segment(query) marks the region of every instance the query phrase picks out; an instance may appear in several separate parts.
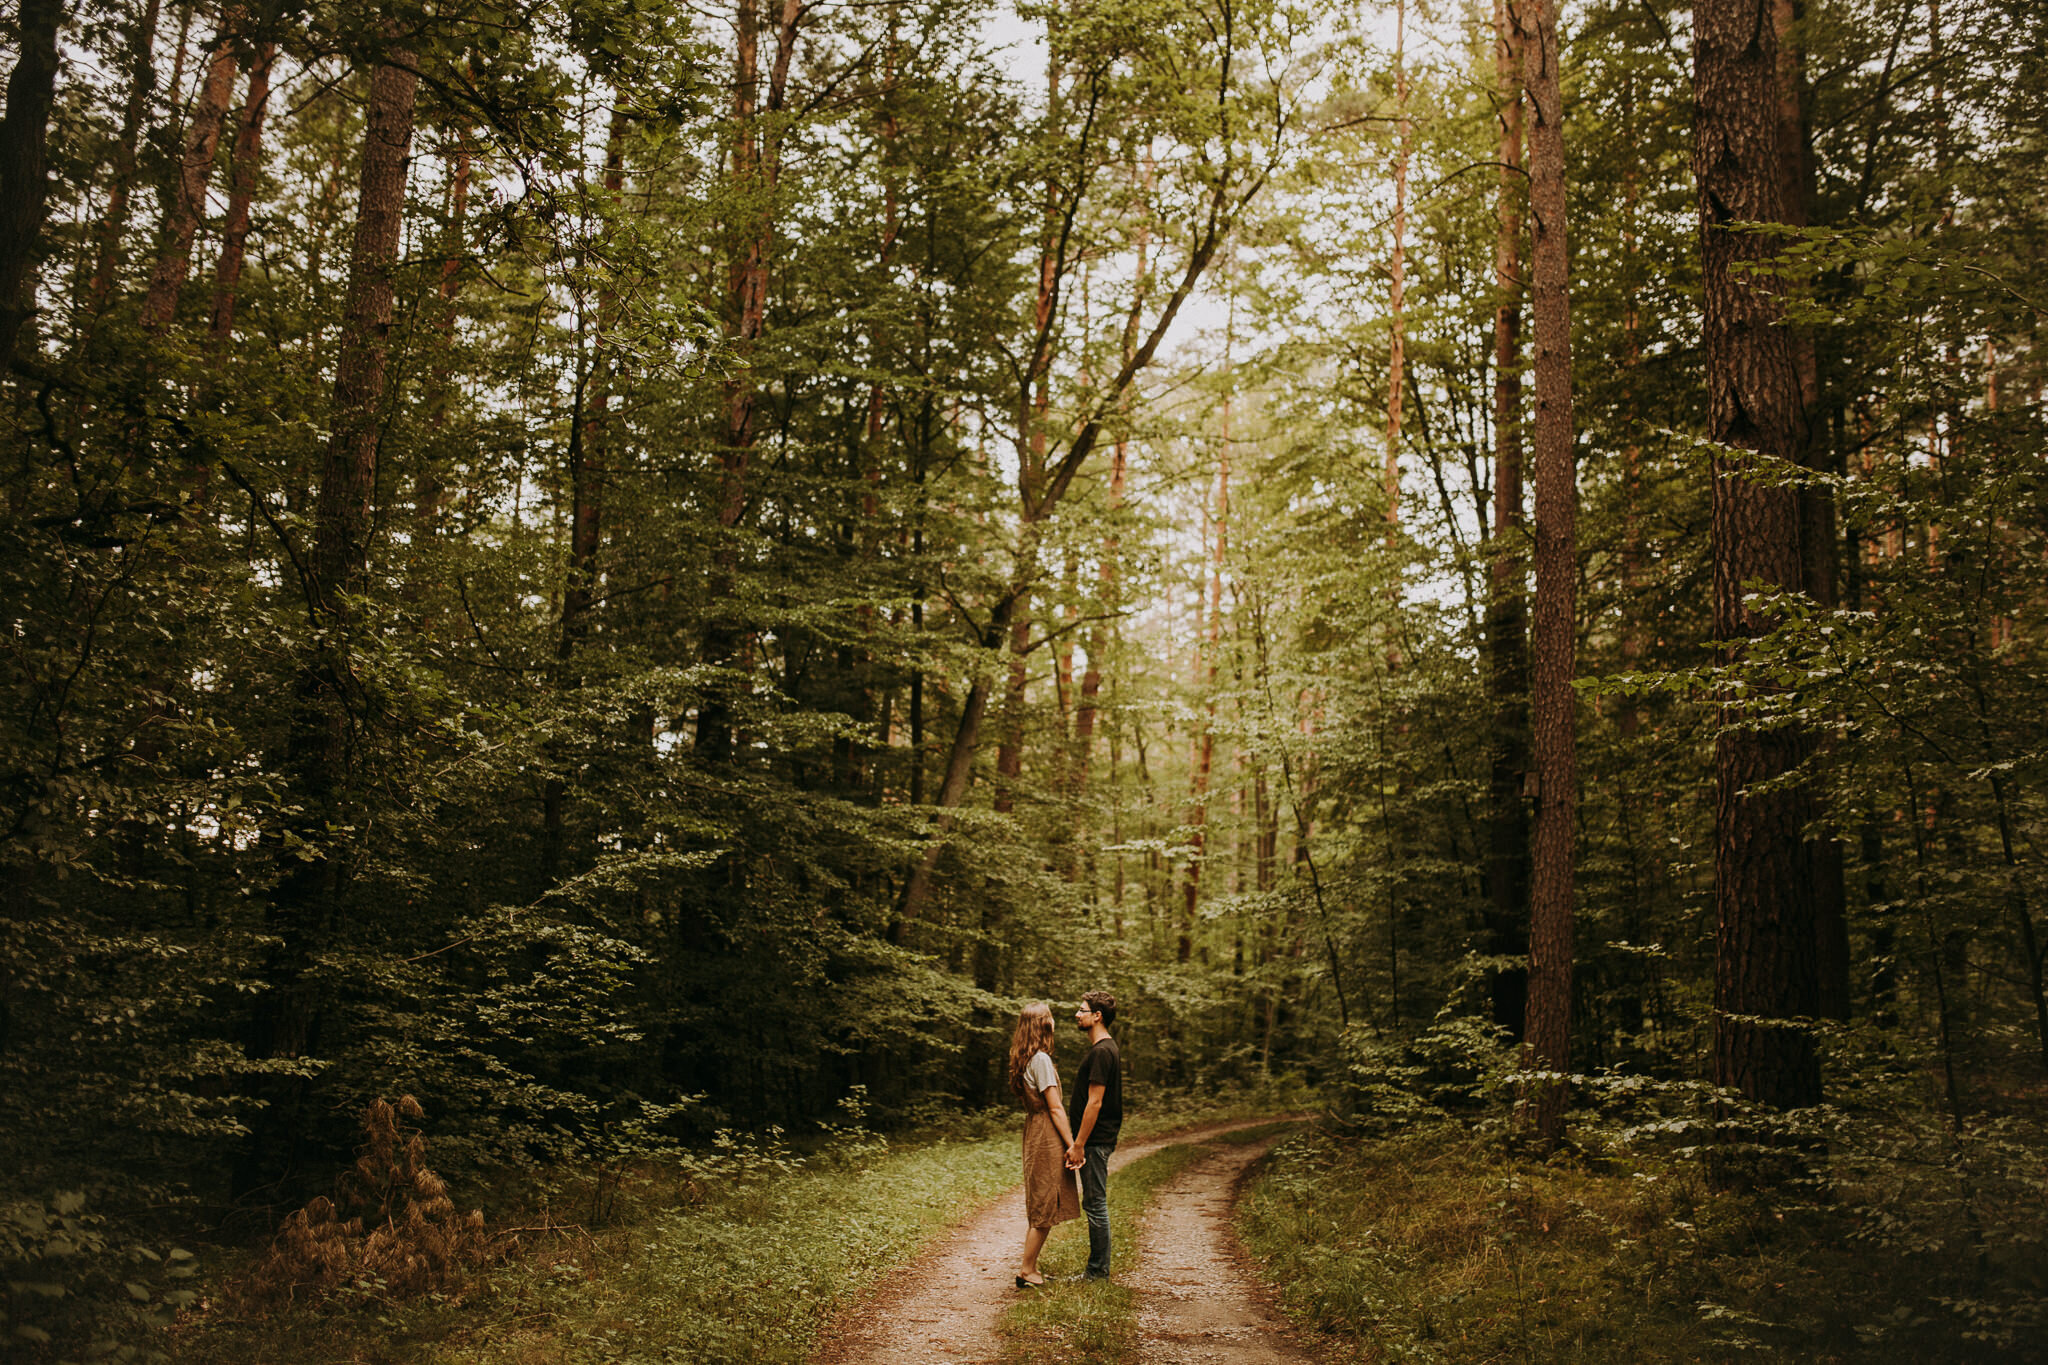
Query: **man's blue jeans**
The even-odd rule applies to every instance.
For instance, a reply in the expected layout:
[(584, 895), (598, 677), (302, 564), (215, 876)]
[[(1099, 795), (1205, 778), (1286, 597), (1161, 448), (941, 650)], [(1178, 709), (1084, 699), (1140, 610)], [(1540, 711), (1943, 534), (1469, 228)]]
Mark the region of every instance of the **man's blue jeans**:
[(1108, 1163), (1115, 1146), (1090, 1144), (1084, 1148), (1084, 1162), (1081, 1168), (1082, 1207), (1088, 1226), (1090, 1253), (1085, 1273), (1088, 1278), (1108, 1277), (1110, 1273), (1111, 1251), (1111, 1231), (1107, 1200)]

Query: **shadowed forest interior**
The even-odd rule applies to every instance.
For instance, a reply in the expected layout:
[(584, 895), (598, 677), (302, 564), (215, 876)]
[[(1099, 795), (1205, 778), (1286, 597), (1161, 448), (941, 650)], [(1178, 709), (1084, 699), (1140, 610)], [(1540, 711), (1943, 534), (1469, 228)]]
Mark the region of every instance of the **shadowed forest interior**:
[(1106, 0), (945, 4), (916, 0), (18, 0), (0, 19), (0, 605), (0, 1247), (8, 1360), (149, 1355), (353, 1283), (358, 1304), (426, 1295), (569, 1189), (595, 1228), (636, 1180), (773, 1182), (806, 1161), (991, 1122), (1018, 1007), (1111, 989), (1136, 1112), (1191, 1114), (1236, 1093), (1324, 1111), (1249, 1196), (1247, 1242), (1281, 1278), (1367, 1277), (1289, 1311), (1369, 1359), (1470, 1359), (1394, 1309), (1396, 1270), (1293, 1218), (1363, 1179), (1431, 1197), (1430, 1134), (1557, 1180), (1690, 1180), (1626, 1245), (1705, 1247), (1706, 1207), (1736, 1209), (1713, 1256), (1831, 1255), (1799, 1304), (1718, 1298), (1657, 1260), (1690, 1359), (2039, 1359), (2047, 1335), (2048, 497), (2040, 342), (2048, 203), (2048, 12), (2030, 0)]

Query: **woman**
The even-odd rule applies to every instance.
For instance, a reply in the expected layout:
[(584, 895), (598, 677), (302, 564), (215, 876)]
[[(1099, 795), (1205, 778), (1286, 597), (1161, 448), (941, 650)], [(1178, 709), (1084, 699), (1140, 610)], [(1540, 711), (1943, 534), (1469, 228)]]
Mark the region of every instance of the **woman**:
[(1055, 1029), (1049, 1006), (1034, 1001), (1022, 1010), (1013, 1034), (1008, 1070), (1011, 1088), (1025, 1104), (1027, 1116), (1022, 1138), (1026, 1212), (1029, 1224), (1016, 1285), (1020, 1290), (1045, 1284), (1038, 1267), (1039, 1254), (1054, 1224), (1079, 1217), (1079, 1196), (1074, 1180), (1065, 1167), (1064, 1156), (1073, 1139), (1070, 1122), (1061, 1100), (1058, 1077), (1051, 1054)]

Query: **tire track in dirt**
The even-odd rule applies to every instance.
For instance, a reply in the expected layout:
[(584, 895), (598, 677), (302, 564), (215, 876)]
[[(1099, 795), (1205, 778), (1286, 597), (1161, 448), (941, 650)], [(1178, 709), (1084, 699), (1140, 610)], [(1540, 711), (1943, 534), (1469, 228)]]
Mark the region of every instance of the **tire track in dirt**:
[[(974, 1213), (909, 1265), (887, 1276), (851, 1307), (841, 1311), (821, 1335), (822, 1346), (812, 1357), (813, 1365), (989, 1365), (1000, 1357), (1003, 1342), (997, 1328), (1002, 1312), (1015, 1298), (1014, 1275), (1026, 1223), (1021, 1183)], [(1120, 1146), (1111, 1160), (1111, 1172), (1155, 1151), (1275, 1122), (1274, 1117), (1221, 1123), (1154, 1137)], [(1279, 1357), (1293, 1362), (1305, 1357)]]
[(1281, 1135), (1261, 1141), (1212, 1149), (1160, 1189), (1140, 1221), (1138, 1270), (1125, 1282), (1141, 1294), (1139, 1359), (1147, 1365), (1301, 1365), (1316, 1358), (1288, 1336), (1283, 1325), (1267, 1309), (1263, 1295), (1245, 1265), (1230, 1219), (1240, 1184), (1251, 1166)]

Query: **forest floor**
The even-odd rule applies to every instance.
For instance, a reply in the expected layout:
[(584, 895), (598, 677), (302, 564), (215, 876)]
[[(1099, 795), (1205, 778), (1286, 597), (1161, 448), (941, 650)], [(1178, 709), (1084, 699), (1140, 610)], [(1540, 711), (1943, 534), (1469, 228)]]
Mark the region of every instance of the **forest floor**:
[[(370, 1288), (354, 1299), (338, 1294), (317, 1305), (260, 1309), (237, 1305), (234, 1288), (248, 1255), (224, 1250), (211, 1255), (210, 1289), (198, 1310), (182, 1314), (169, 1344), (172, 1358), (195, 1365), (665, 1365), (796, 1365), (807, 1360), (847, 1308), (968, 1223), (991, 1227), (990, 1282), (1008, 1298), (1024, 1218), (1001, 1202), (1018, 1188), (1017, 1130), (1009, 1115), (990, 1112), (943, 1133), (886, 1142), (870, 1134), (802, 1156), (783, 1149), (754, 1152), (744, 1173), (708, 1181), (654, 1165), (637, 1173), (601, 1224), (589, 1191), (567, 1181), (548, 1216), (520, 1218), (543, 1226), (525, 1231), (500, 1261), (423, 1298), (393, 1304)], [(1132, 1246), (1132, 1222), (1159, 1181), (1205, 1150), (1180, 1136), (1241, 1129), (1276, 1106), (1252, 1098), (1199, 1108), (1177, 1105), (1134, 1127), (1123, 1173), (1111, 1186), (1124, 1247)], [(1104, 1300), (1105, 1320), (1119, 1333), (1133, 1320), (1129, 1302)], [(992, 1328), (1004, 1310), (992, 1299), (982, 1320)], [(917, 1360), (961, 1359), (919, 1353)]]
[(544, 1230), (438, 1294), (394, 1304), (375, 1293), (267, 1312), (234, 1307), (235, 1262), (217, 1255), (206, 1308), (182, 1317), (170, 1353), (190, 1365), (1110, 1365), (1292, 1365), (1301, 1361), (1462, 1365), (1521, 1360), (1607, 1365), (1775, 1360), (1811, 1365), (2048, 1360), (2048, 1270), (2038, 1257), (2038, 1195), (2016, 1185), (1991, 1202), (1942, 1205), (1922, 1185), (1954, 1176), (1928, 1160), (1858, 1166), (1845, 1146), (1825, 1201), (1714, 1190), (1697, 1161), (1606, 1146), (1591, 1126), (1581, 1147), (1542, 1161), (1465, 1120), (1379, 1125), (1272, 1120), (1290, 1102), (1252, 1098), (1231, 1109), (1159, 1105), (1118, 1155), (1110, 1202), (1118, 1255), (1113, 1282), (1081, 1282), (1087, 1236), (1078, 1220), (1056, 1230), (1040, 1261), (1050, 1283), (1027, 1293), (1012, 1284), (1023, 1229), (1015, 1116), (995, 1110), (913, 1138), (846, 1132), (805, 1155), (765, 1147), (733, 1178), (693, 1179), (677, 1161), (643, 1171), (600, 1227), (572, 1181)]
[(1697, 1159), (1588, 1147), (1542, 1160), (1466, 1125), (1446, 1122), (1375, 1132), (1326, 1124), (1283, 1139), (1246, 1185), (1235, 1212), (1237, 1230), (1281, 1311), (1331, 1365), (1434, 1365), (1566, 1361), (1579, 1365), (1683, 1365), (1770, 1361), (1801, 1365), (1977, 1365), (2048, 1362), (2048, 1263), (2040, 1255), (2039, 1194), (2018, 1188), (2004, 1205), (1942, 1202), (1897, 1175), (1928, 1183), (1957, 1177), (1939, 1159), (1909, 1148), (1904, 1160), (1862, 1170), (1844, 1149), (1826, 1199), (1798, 1198), (1793, 1190), (1716, 1190)]
[[(1063, 1360), (1119, 1359), (1137, 1334), (1141, 1360), (1162, 1362), (1227, 1361), (1255, 1365), (1300, 1359), (1279, 1341), (1277, 1325), (1261, 1310), (1255, 1283), (1238, 1264), (1227, 1222), (1239, 1175), (1278, 1137), (1272, 1120), (1241, 1120), (1189, 1129), (1119, 1147), (1110, 1166), (1120, 1176), (1139, 1166), (1134, 1181), (1112, 1180), (1111, 1191), (1126, 1214), (1121, 1256), (1123, 1287), (1067, 1283), (1085, 1252), (1085, 1223), (1063, 1224), (1041, 1261), (1053, 1283), (1043, 1290), (1019, 1291), (1014, 1284), (1024, 1220), (1022, 1186), (1016, 1187), (956, 1227), (952, 1233), (841, 1313), (827, 1332), (815, 1365), (981, 1365), (1058, 1350)], [(1128, 1236), (1132, 1206), (1146, 1208), (1134, 1251)], [(1200, 1341), (1223, 1350), (1189, 1354), (1182, 1347)], [(1240, 1134), (1254, 1141), (1230, 1144)]]

